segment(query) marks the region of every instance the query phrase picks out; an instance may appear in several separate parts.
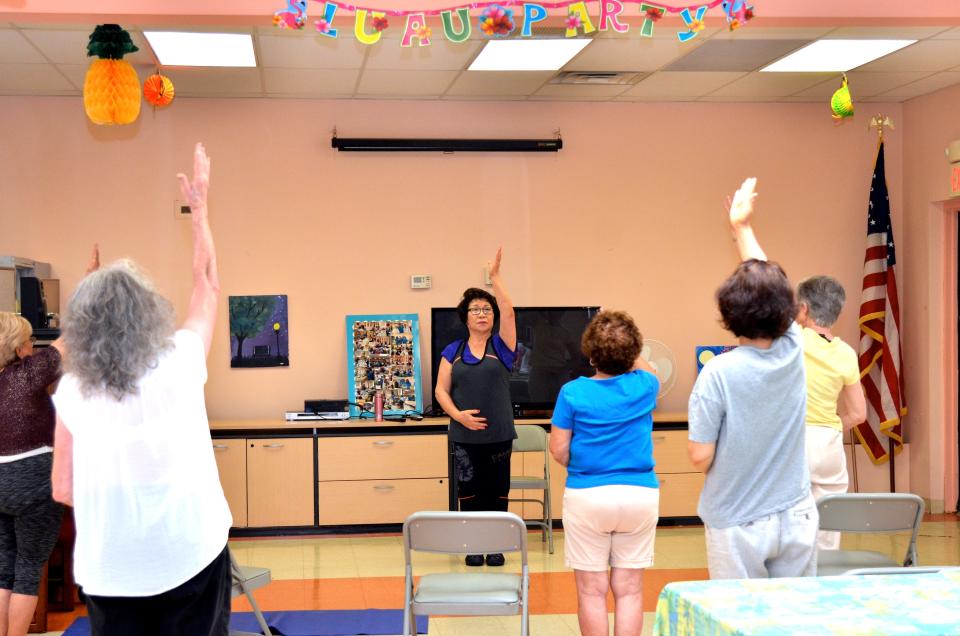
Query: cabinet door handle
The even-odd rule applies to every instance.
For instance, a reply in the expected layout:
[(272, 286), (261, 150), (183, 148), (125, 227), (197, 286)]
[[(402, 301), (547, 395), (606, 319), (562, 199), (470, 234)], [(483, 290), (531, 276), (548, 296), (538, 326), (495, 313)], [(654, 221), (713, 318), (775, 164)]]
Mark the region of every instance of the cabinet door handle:
[(221, 444), (213, 444), (213, 448), (216, 450), (225, 450), (229, 448), (227, 445)]
[(392, 485), (376, 485), (372, 487), (375, 491), (384, 492), (388, 492), (393, 491), (395, 487)]
[(263, 448), (281, 448), (285, 445), (282, 443), (272, 443), (270, 444), (265, 444), (264, 443)]
[(391, 447), (395, 444), (394, 443), (393, 441), (376, 441), (372, 442), (372, 444), (377, 447), (386, 448)]
[(662, 442), (666, 440), (666, 436), (664, 435), (656, 435), (652, 436), (653, 443), (657, 443)]

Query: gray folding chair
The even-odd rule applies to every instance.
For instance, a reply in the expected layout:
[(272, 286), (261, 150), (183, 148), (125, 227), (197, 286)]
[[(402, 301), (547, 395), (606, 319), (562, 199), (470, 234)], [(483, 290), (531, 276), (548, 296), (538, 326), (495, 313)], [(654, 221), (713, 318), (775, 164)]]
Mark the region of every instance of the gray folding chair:
[(510, 485), (510, 490), (540, 490), (543, 494), (542, 499), (530, 498), (508, 498), (512, 502), (527, 502), (540, 504), (543, 515), (541, 519), (525, 519), (526, 525), (539, 527), (543, 530), (542, 540), (547, 542), (549, 553), (554, 554), (550, 481), (550, 459), (548, 451), (547, 435), (544, 429), (538, 425), (521, 425), (516, 427), (518, 437), (513, 442), (513, 453), (534, 452), (541, 452), (543, 459), (543, 469), (536, 475), (511, 476)]
[[(269, 569), (239, 565), (230, 552), (232, 583), (232, 598), (244, 594), (251, 605), (255, 617), (263, 635), (268, 636), (272, 634), (254, 596), (252, 591), (266, 585), (271, 582), (271, 573)], [(231, 631), (229, 636), (253, 636), (253, 634), (246, 632)]]
[[(405, 569), (405, 595), (403, 636), (417, 634), (415, 615), (521, 615), (521, 636), (529, 634), (529, 574), (527, 558), (526, 527), (520, 516), (507, 512), (444, 512), (417, 512), (408, 517), (403, 526)], [(521, 574), (489, 571), (422, 574), (415, 586), (411, 552), (458, 554), (520, 552)]]
[(823, 496), (817, 503), (820, 530), (862, 533), (893, 533), (911, 531), (911, 536), (903, 559), (898, 561), (877, 551), (841, 550), (818, 550), (817, 576), (840, 575), (855, 569), (868, 568), (908, 567), (916, 565), (918, 561), (916, 543), (924, 510), (924, 501), (916, 495), (901, 493), (846, 493)]

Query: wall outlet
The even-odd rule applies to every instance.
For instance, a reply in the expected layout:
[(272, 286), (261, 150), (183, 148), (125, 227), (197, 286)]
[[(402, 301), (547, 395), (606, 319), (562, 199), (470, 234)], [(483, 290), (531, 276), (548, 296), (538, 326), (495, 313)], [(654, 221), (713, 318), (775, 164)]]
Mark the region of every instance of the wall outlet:
[(191, 211), (190, 206), (183, 202), (179, 200), (175, 200), (174, 204), (175, 210), (175, 216), (178, 218), (182, 218), (187, 219), (191, 218)]
[(410, 280), (410, 285), (411, 289), (430, 289), (432, 286), (432, 277), (428, 274), (420, 274), (418, 275), (411, 275)]

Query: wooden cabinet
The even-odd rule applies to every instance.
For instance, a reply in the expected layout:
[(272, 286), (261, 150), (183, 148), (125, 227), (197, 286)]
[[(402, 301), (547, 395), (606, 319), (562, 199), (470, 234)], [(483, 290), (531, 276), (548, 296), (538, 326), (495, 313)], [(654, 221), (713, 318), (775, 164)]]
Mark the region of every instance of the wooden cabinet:
[(655, 469), (660, 485), (660, 517), (695, 517), (697, 513), (697, 506), (704, 481), (704, 474), (695, 470), (690, 463), (687, 454), (688, 430), (654, 430), (652, 436), (655, 462)]
[(247, 527), (247, 482), (246, 439), (213, 439), (214, 454), (217, 464), (222, 488), (233, 518), (233, 527)]
[(413, 512), (423, 510), (448, 510), (447, 439), (446, 434), (397, 435), (341, 437), (325, 437), (317, 440), (319, 525), (383, 524), (401, 523)]
[(314, 522), (313, 460), (313, 437), (296, 438), (258, 438), (214, 439), (213, 446), (224, 493), (233, 516), (233, 525), (238, 528), (251, 527), (311, 526)]

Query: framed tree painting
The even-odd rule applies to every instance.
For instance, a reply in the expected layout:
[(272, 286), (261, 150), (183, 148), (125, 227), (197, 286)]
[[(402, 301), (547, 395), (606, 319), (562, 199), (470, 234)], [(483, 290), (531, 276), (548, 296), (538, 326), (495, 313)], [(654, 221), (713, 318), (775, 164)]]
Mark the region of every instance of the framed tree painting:
[(361, 417), (361, 410), (372, 412), (376, 391), (382, 391), (384, 398), (384, 414), (402, 415), (410, 411), (422, 412), (421, 363), (419, 347), (419, 320), (417, 314), (382, 314), (378, 315), (346, 315), (346, 331), (348, 374), (348, 395), (351, 416)]
[(289, 366), (289, 339), (286, 295), (259, 295), (257, 296), (230, 296), (228, 301), (231, 348), (231, 368)]

